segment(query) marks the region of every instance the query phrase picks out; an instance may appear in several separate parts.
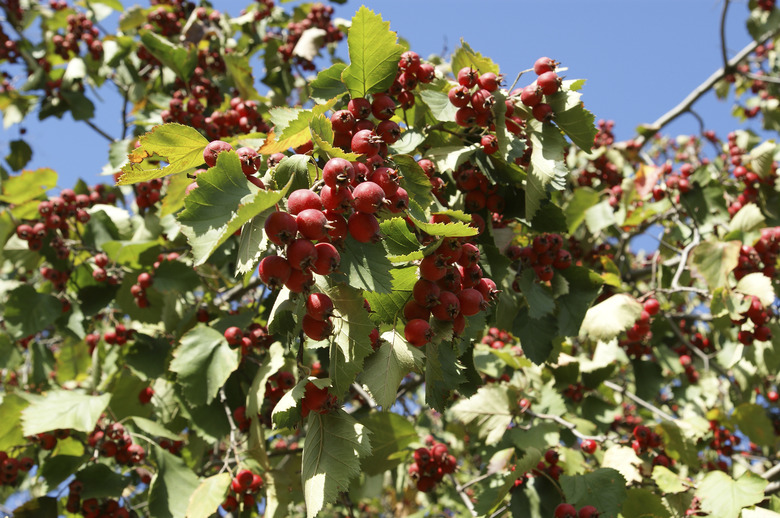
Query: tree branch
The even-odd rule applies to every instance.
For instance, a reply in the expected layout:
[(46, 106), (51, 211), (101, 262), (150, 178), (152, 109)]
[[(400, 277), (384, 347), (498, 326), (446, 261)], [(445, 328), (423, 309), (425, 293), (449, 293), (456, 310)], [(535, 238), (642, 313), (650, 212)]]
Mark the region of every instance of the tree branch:
[(727, 13), (730, 4), (730, 0), (724, 0), (720, 21), (720, 43), (723, 67), (724, 73), (730, 73), (729, 60), (728, 60), (725, 29), (726, 25)]
[(453, 474), (449, 474), (449, 477), (464, 504), (467, 508), (473, 517), (477, 517), (478, 515), (469, 497), (465, 492), (463, 487), (458, 484)]
[(577, 437), (584, 440), (589, 439), (599, 442), (603, 442), (607, 440), (607, 435), (600, 435), (594, 436), (583, 434), (576, 430), (576, 426), (574, 423), (570, 422), (559, 416), (548, 414), (543, 414), (534, 412), (529, 409), (524, 412), (533, 417), (545, 420), (549, 420), (555, 422), (569, 430)]
[(116, 140), (107, 133), (92, 122), (89, 120), (85, 120), (82, 122), (84, 122), (91, 128), (100, 135), (112, 143)]
[(667, 413), (645, 400), (640, 398), (631, 392), (609, 381), (604, 381), (603, 384), (609, 388), (624, 395), (624, 396), (657, 415), (663, 419), (670, 421), (675, 421), (677, 418)]
[(717, 70), (691, 92), (676, 106), (661, 116), (654, 123), (643, 125), (644, 130), (642, 135), (635, 140), (641, 147), (645, 144), (657, 133), (664, 127), (684, 113), (689, 110), (692, 105), (713, 88), (715, 84), (729, 73), (729, 69), (734, 68), (750, 54), (755, 51), (757, 47), (770, 38), (774, 37), (780, 30), (777, 29), (754, 41), (747, 45), (731, 59), (726, 61), (725, 65)]

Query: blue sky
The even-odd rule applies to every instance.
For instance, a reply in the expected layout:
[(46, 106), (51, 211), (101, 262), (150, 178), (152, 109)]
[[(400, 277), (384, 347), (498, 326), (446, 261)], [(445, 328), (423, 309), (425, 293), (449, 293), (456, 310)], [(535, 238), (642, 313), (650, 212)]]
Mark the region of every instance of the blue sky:
[[(452, 52), (462, 38), (474, 48), (497, 62), (511, 83), (518, 72), (531, 67), (536, 58), (547, 55), (568, 67), (567, 77), (588, 79), (583, 91), (583, 103), (599, 118), (615, 120), (617, 139), (631, 138), (638, 124), (653, 121), (673, 106), (721, 65), (719, 28), (722, 0), (655, 0), (651, 1), (599, 0), (490, 1), (428, 0), (411, 2), (407, 0), (377, 0), (364, 3), (382, 16), (423, 58), (433, 53)], [(34, 115), (24, 125), (28, 131), (24, 137), (34, 149), (34, 158), (27, 168), (50, 167), (59, 172), (61, 186), (71, 186), (79, 176), (91, 184), (100, 180), (99, 174), (107, 159), (107, 142), (82, 123), (74, 123), (68, 114), (62, 120), (51, 118), (39, 123)], [(738, 125), (730, 115), (731, 103), (718, 101), (710, 94), (695, 106), (709, 128), (723, 136)], [(750, 41), (744, 24), (747, 14), (746, 2), (734, 3), (730, 7), (726, 33), (729, 54), (733, 55)], [(110, 134), (119, 136), (120, 110), (118, 95), (104, 89), (100, 92), (103, 102), (96, 100), (96, 123)], [(686, 114), (665, 131), (671, 134), (699, 133), (698, 124), (692, 116)], [(215, 7), (234, 16), (248, 1), (214, 1)], [(343, 5), (335, 5), (337, 17), (350, 18), (362, 3), (350, 1)], [(9, 141), (18, 137), (17, 129), (11, 128), (0, 136), (0, 153), (7, 154)], [(748, 121), (746, 128), (759, 129), (758, 121)], [(346, 41), (339, 52), (346, 56)], [(287, 8), (300, 2), (281, 4)], [(263, 84), (258, 91), (265, 93)]]

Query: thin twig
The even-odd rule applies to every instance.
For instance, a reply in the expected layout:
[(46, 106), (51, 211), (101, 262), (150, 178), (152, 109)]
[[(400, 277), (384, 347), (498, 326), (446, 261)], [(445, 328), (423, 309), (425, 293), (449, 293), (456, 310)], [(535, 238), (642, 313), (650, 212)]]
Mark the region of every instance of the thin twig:
[(780, 463), (779, 463), (774, 466), (762, 474), (761, 475), (763, 479), (769, 480), (780, 473)]
[(116, 140), (107, 133), (92, 122), (89, 120), (85, 120), (82, 122), (84, 122), (91, 128), (110, 142), (112, 143)]
[(776, 29), (747, 45), (738, 53), (732, 58), (726, 62), (726, 66), (720, 68), (712, 74), (703, 82), (693, 90), (676, 106), (664, 114), (651, 124), (644, 125), (643, 135), (634, 140), (642, 146), (645, 144), (664, 127), (685, 112), (696, 102), (713, 88), (715, 84), (728, 74), (730, 69), (734, 68), (756, 49), (760, 45), (767, 40), (775, 36), (780, 30)]
[(654, 405), (639, 397), (624, 388), (609, 381), (604, 381), (603, 384), (609, 388), (623, 395), (643, 407), (649, 410), (663, 419), (670, 421), (675, 421), (677, 418), (665, 412)]
[(449, 474), (449, 477), (460, 497), (473, 517), (479, 516), (475, 509), (468, 495), (464, 492), (464, 488), (458, 484), (453, 474)]
[[(222, 404), (229, 422), (230, 430), (229, 436), (230, 448), (234, 455), (236, 466), (240, 465), (240, 461), (236, 445), (236, 433), (238, 429), (236, 425), (229, 407), (227, 403), (227, 399), (225, 394), (224, 387), (220, 387), (219, 392), (220, 400)], [(228, 456), (226, 455), (223, 468), (229, 468), (228, 461)]]
[(726, 73), (730, 73), (726, 41), (726, 26), (727, 12), (730, 4), (730, 0), (724, 0), (723, 8), (721, 13), (720, 24), (720, 43), (723, 67), (723, 69)]
[(555, 422), (566, 428), (570, 431), (577, 437), (584, 440), (589, 439), (599, 442), (603, 442), (607, 440), (607, 435), (597, 435), (595, 436), (583, 434), (576, 430), (576, 425), (559, 416), (548, 414), (537, 413), (527, 409), (524, 413), (539, 419), (548, 420)]
[(355, 381), (351, 386), (354, 391), (362, 398), (371, 409), (376, 409), (378, 405), (371, 395), (366, 391)]
[(692, 249), (700, 243), (700, 235), (698, 230), (695, 226), (693, 229), (693, 237), (690, 243), (682, 250), (678, 267), (671, 281), (670, 288), (674, 290), (680, 288), (679, 281), (683, 271), (686, 269), (688, 257)]

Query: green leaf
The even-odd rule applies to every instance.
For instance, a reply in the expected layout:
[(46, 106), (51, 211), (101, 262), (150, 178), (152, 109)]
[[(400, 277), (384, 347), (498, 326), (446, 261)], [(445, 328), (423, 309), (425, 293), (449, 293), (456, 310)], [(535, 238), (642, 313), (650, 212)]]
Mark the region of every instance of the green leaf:
[(25, 140), (18, 139), (10, 142), (10, 153), (4, 158), (13, 171), (19, 171), (32, 159), (32, 150)]
[(272, 173), (272, 176), (277, 186), (282, 186), (290, 184), (289, 190), (294, 191), (300, 189), (307, 189), (311, 187), (308, 168), (311, 157), (307, 155), (292, 155), (281, 160)]
[(676, 422), (662, 422), (660, 426), (664, 444), (668, 455), (672, 458), (685, 464), (692, 465), (698, 462), (698, 454), (696, 446), (684, 436), (680, 427)]
[(481, 146), (478, 142), (470, 146), (446, 146), (433, 148), (427, 151), (425, 157), (433, 161), (438, 171), (443, 173), (449, 170), (453, 170), (468, 160), (470, 156), (474, 154)]
[(527, 311), (523, 310), (516, 316), (514, 324), (513, 332), (519, 339), (523, 350), (526, 356), (537, 365), (544, 363), (548, 358), (554, 347), (553, 341), (559, 334), (555, 318), (550, 316), (539, 319), (533, 319), (529, 317)]
[(585, 221), (588, 231), (593, 234), (597, 234), (604, 229), (614, 225), (617, 221), (614, 209), (610, 205), (608, 200), (604, 200), (588, 208), (585, 212)]
[(302, 379), (290, 390), (284, 393), (284, 394), (272, 411), (272, 421), (276, 428), (290, 428), (297, 427), (301, 419), (300, 403), (305, 394), (305, 387), (310, 381), (319, 388), (330, 386), (330, 379)]
[(223, 503), (226, 496), (232, 480), (231, 474), (225, 472), (207, 478), (202, 481), (195, 490), (190, 497), (186, 512), (187, 518), (208, 518), (214, 515), (216, 509)]
[(117, 473), (108, 466), (104, 464), (92, 464), (87, 466), (76, 474), (76, 479), (80, 481), (85, 485), (80, 496), (85, 499), (90, 498), (118, 497), (122, 492), (131, 481), (130, 477), (124, 476), (120, 473)]
[(341, 79), (343, 72), (347, 65), (344, 63), (336, 63), (325, 69), (320, 71), (317, 76), (310, 84), (312, 98), (318, 102), (323, 102), (346, 93), (347, 89)]
[(455, 122), (455, 114), (458, 109), (450, 101), (447, 93), (434, 90), (421, 90), (419, 94), (424, 103), (428, 106), (432, 114), (436, 120), (444, 122)]
[(572, 141), (576, 145), (585, 152), (590, 152), (597, 132), (595, 125), (595, 116), (585, 108), (581, 100), (582, 94), (569, 88), (575, 81), (564, 81), (561, 90), (552, 96), (548, 96), (548, 102), (553, 109), (555, 123)]
[(7, 331), (14, 337), (20, 339), (34, 334), (45, 329), (54, 322), (62, 314), (62, 304), (57, 298), (51, 295), (39, 293), (30, 285), (25, 284), (16, 288), (8, 293), (8, 298), (3, 309), (3, 315)]
[(550, 186), (558, 191), (565, 187), (568, 170), (564, 161), (564, 150), (566, 143), (559, 131), (552, 124), (543, 124), (534, 120), (528, 122), (528, 131), (530, 142), (532, 146), (531, 160), (526, 189), (526, 219), (531, 220), (538, 209), (541, 201), (547, 198), (547, 187)]
[(410, 231), (404, 218), (397, 217), (385, 220), (380, 223), (380, 228), (384, 236), (382, 242), (387, 250), (392, 255), (405, 255), (419, 250), (421, 246), (415, 235)]
[(330, 350), (330, 376), (333, 383), (332, 392), (340, 397), (347, 391), (356, 377), (362, 370), (364, 359), (373, 351), (369, 335), (374, 328), (367, 312), (363, 306), (363, 297), (361, 291), (349, 286), (338, 284), (323, 290), (333, 301), (335, 312), (339, 317), (333, 319), (334, 328)]
[(633, 449), (629, 446), (613, 445), (604, 451), (603, 457), (601, 461), (601, 467), (608, 468), (612, 468), (618, 471), (628, 483), (641, 483), (642, 479), (640, 468), (642, 461)]
[(23, 445), (27, 442), (23, 435), (21, 426), (22, 412), (27, 406), (28, 402), (15, 394), (8, 393), (4, 394), (0, 403), (0, 414), (4, 416), (0, 423), (0, 451), (7, 451), (13, 447)]
[(309, 414), (307, 435), (304, 447), (301, 473), (307, 514), (308, 518), (314, 518), (327, 504), (335, 501), (339, 493), (348, 490), (350, 480), (360, 473), (360, 459), (370, 454), (371, 450), (368, 428), (358, 422), (339, 408), (336, 412), (323, 415), (313, 412)]
[(333, 145), (334, 135), (331, 122), (328, 118), (321, 114), (317, 114), (310, 120), (309, 127), (313, 143), (330, 158), (343, 158), (349, 161), (357, 161), (360, 155), (353, 153), (348, 153)]
[(453, 55), (451, 65), (453, 73), (457, 74), (459, 70), (466, 67), (470, 67), (477, 70), (481, 74), (488, 72), (492, 72), (499, 75), (499, 66), (493, 62), (490, 58), (483, 56), (478, 52), (474, 50), (461, 38), (461, 46), (457, 49)]
[[(120, 185), (128, 185), (143, 182), (192, 169), (204, 164), (203, 151), (210, 142), (192, 127), (174, 123), (159, 125), (139, 138), (140, 145), (128, 155), (129, 162), (122, 167), (122, 175), (116, 184)], [(170, 165), (162, 166), (158, 163), (149, 163), (148, 159), (155, 156), (155, 160), (163, 159)]]
[(657, 465), (653, 467), (652, 478), (662, 492), (669, 494), (675, 494), (684, 492), (688, 489), (679, 476), (664, 466)]
[(180, 345), (174, 352), (174, 357), (170, 364), (170, 370), (178, 375), (177, 379), (184, 389), (185, 396), (192, 405), (199, 406), (210, 403), (214, 400), (219, 390), (231, 374), (239, 365), (239, 351), (231, 349), (222, 333), (202, 324), (187, 332), (180, 340)]
[(252, 271), (259, 261), (262, 254), (266, 249), (268, 245), (264, 230), (264, 225), (265, 221), (270, 214), (275, 211), (275, 207), (271, 207), (244, 224), (241, 230), (239, 249), (236, 262), (236, 276), (244, 275)]
[(411, 216), (411, 220), (416, 227), (432, 236), (443, 237), (469, 237), (477, 235), (478, 229), (460, 221), (448, 223), (430, 223), (419, 220)]
[(378, 350), (366, 359), (361, 380), (367, 390), (384, 410), (389, 410), (395, 402), (397, 391), (403, 378), (412, 371), (422, 372), (424, 360), (424, 356), (420, 349), (410, 345), (394, 330), (383, 334), (384, 341)]
[(149, 491), (149, 510), (151, 515), (160, 518), (184, 518), (187, 514), (191, 496), (199, 486), (199, 479), (187, 466), (182, 459), (155, 445), (153, 449), (155, 459), (157, 466), (157, 471), (150, 484)]
[(390, 87), (394, 81), (403, 47), (397, 43), (397, 36), (395, 32), (391, 31), (389, 22), (383, 22), (381, 15), (376, 14), (365, 6), (361, 6), (352, 19), (348, 35), (348, 45), (350, 64), (343, 71), (341, 77), (352, 98), (360, 98), (370, 94), (383, 91)]
[(240, 97), (244, 100), (257, 99), (260, 97), (254, 86), (254, 79), (252, 75), (252, 69), (249, 63), (249, 56), (236, 53), (223, 53), (221, 58), (225, 61), (227, 75), (232, 79), (234, 85), (238, 91)]
[(521, 291), (527, 302), (529, 309), (528, 315), (532, 319), (538, 319), (550, 314), (555, 310), (555, 301), (549, 288), (541, 284), (537, 280), (536, 275), (532, 269), (526, 269), (521, 275), (519, 283)]
[(772, 446), (776, 444), (776, 438), (772, 424), (767, 415), (766, 409), (756, 403), (745, 403), (739, 405), (735, 408), (732, 417), (733, 421), (739, 428), (741, 432), (748, 436), (751, 441), (759, 446)]
[(765, 141), (749, 151), (750, 168), (762, 179), (767, 178), (771, 171), (775, 155), (778, 151), (778, 145), (773, 141)]
[(458, 388), (466, 379), (462, 372), (463, 368), (450, 344), (445, 342), (437, 343), (432, 342), (425, 346), (426, 361), (425, 380), (425, 400), (428, 405), (441, 412), (446, 409), (450, 393)]
[(581, 333), (595, 340), (609, 341), (632, 326), (636, 322), (642, 311), (642, 305), (632, 297), (626, 294), (615, 294), (588, 310), (582, 323)]
[(672, 518), (669, 512), (660, 496), (647, 489), (639, 488), (633, 488), (628, 491), (626, 500), (621, 511), (623, 518)]
[(197, 49), (189, 44), (189, 48), (185, 48), (181, 46), (175, 45), (163, 37), (150, 30), (142, 29), (139, 32), (144, 47), (158, 60), (164, 65), (174, 71), (175, 74), (186, 83), (189, 81), (198, 63), (198, 56)]
[(393, 266), (387, 257), (384, 248), (378, 244), (367, 244), (359, 243), (349, 236), (344, 242), (344, 250), (341, 255), (340, 271), (345, 275), (350, 286), (370, 292), (381, 293), (393, 293), (391, 270)]
[(203, 264), (214, 251), (248, 221), (280, 201), (289, 188), (289, 184), (281, 190), (259, 190), (247, 180), (241, 169), (239, 160), (235, 152), (219, 153), (216, 165), (198, 176), (198, 187), (189, 194), (185, 200), (185, 210), (178, 215), (182, 230), (192, 247), (195, 260), (194, 267)]
[(56, 390), (50, 392), (43, 396), (36, 396), (22, 412), (22, 424), (24, 435), (29, 436), (58, 429), (70, 429), (83, 432), (92, 432), (99, 418), (107, 406), (111, 398), (111, 394), (105, 394), (101, 396), (92, 396), (73, 391)]
[(560, 485), (566, 497), (566, 501), (578, 508), (588, 505), (596, 507), (604, 518), (615, 518), (620, 511), (624, 501), (627, 497), (626, 482), (617, 470), (609, 468), (601, 468), (587, 474), (572, 476), (566, 475), (560, 476)]
[(695, 269), (706, 281), (711, 291), (728, 284), (728, 274), (738, 265), (739, 251), (742, 244), (738, 241), (721, 242), (717, 241), (708, 241), (697, 245), (692, 251), (688, 259), (688, 266)]
[(371, 433), (371, 440), (372, 450), (370, 455), (362, 459), (362, 470), (369, 475), (377, 475), (400, 465), (404, 460), (404, 450), (419, 439), (415, 425), (405, 418), (392, 412), (378, 412), (369, 414), (362, 422)]
[(735, 291), (744, 295), (755, 296), (759, 298), (763, 306), (768, 307), (774, 303), (775, 299), (775, 294), (773, 285), (771, 279), (760, 272), (755, 272), (744, 276), (738, 282)]
[(183, 294), (195, 290), (198, 286), (200, 282), (200, 276), (194, 271), (192, 267), (180, 261), (162, 261), (154, 273), (154, 288), (159, 291), (164, 292), (173, 292)]
[(512, 408), (516, 407), (515, 401), (511, 401), (507, 385), (491, 384), (479, 388), (476, 394), (465, 400), (461, 399), (451, 409), (453, 416), (465, 423), (474, 423), (478, 428), (478, 435), (488, 446), (497, 444), (503, 437), (513, 417)]
[(12, 176), (2, 182), (1, 187), (0, 201), (12, 204), (20, 205), (30, 200), (32, 200), (46, 193), (46, 191), (56, 186), (58, 177), (56, 172), (47, 168), (43, 168), (32, 171), (23, 171), (19, 176)]
[(413, 157), (407, 154), (397, 154), (393, 156), (393, 162), (402, 176), (401, 186), (406, 189), (409, 195), (410, 201), (415, 203), (425, 210), (430, 206), (433, 201), (433, 197), (431, 194), (432, 186), (430, 181), (416, 161)]
[(569, 233), (574, 233), (585, 220), (585, 215), (587, 210), (598, 202), (600, 198), (600, 194), (591, 188), (587, 187), (579, 187), (573, 191), (573, 195), (565, 207), (564, 211), (569, 231)]
[(44, 496), (32, 499), (17, 507), (13, 511), (13, 518), (45, 518), (57, 516), (58, 512), (58, 499), (53, 497)]
[(160, 437), (175, 441), (182, 439), (182, 436), (171, 431), (158, 422), (137, 416), (131, 416), (130, 418), (139, 429), (153, 437)]
[(758, 476), (748, 472), (735, 481), (727, 474), (720, 471), (710, 471), (699, 483), (694, 495), (700, 498), (702, 510), (720, 518), (738, 518), (742, 509), (759, 503), (765, 498), (764, 491), (768, 481)]
[(758, 206), (754, 203), (751, 202), (744, 205), (733, 217), (729, 224), (729, 229), (732, 231), (737, 231), (750, 232), (762, 228), (765, 224), (765, 218)]

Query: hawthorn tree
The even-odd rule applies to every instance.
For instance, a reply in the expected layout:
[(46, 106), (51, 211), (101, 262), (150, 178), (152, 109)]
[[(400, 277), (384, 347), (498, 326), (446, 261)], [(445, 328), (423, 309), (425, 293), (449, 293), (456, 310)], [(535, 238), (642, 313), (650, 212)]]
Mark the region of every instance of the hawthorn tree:
[[(254, 2), (238, 17), (182, 0), (157, 0), (149, 7), (125, 7), (115, 0), (39, 3), (2, 0), (0, 104), (6, 129), (29, 118), (70, 117), (110, 139), (107, 171), (113, 182), (59, 189), (54, 169), (24, 170), (33, 153), (20, 130), (0, 171), (0, 325), (0, 495), (28, 501), (5, 512), (16, 517), (402, 516), (663, 517), (702, 516), (757, 518), (780, 516), (778, 371), (780, 364), (776, 268), (780, 244), (780, 187), (777, 144), (744, 130), (670, 138), (659, 133), (707, 92), (737, 93), (736, 117), (761, 117), (766, 130), (780, 130), (777, 51), (780, 17), (773, 0), (751, 0), (747, 25), (755, 41), (729, 59), (693, 93), (629, 142), (615, 142), (612, 122), (598, 122), (581, 102), (583, 81), (563, 77), (559, 62), (542, 56), (523, 71), (507, 71), (463, 41), (451, 56), (423, 58), (405, 46), (378, 13), (361, 6), (349, 22), (335, 22), (329, 5), (303, 4), (288, 12), (270, 0)], [(116, 88), (123, 100), (122, 139), (114, 141), (94, 123), (94, 88)], [(657, 248), (637, 252), (629, 244), (652, 229), (662, 229)], [(108, 33), (100, 23), (115, 10), (121, 12), (116, 30)], [(349, 61), (339, 60), (334, 49), (345, 39)], [(324, 51), (333, 64), (317, 72)]]

